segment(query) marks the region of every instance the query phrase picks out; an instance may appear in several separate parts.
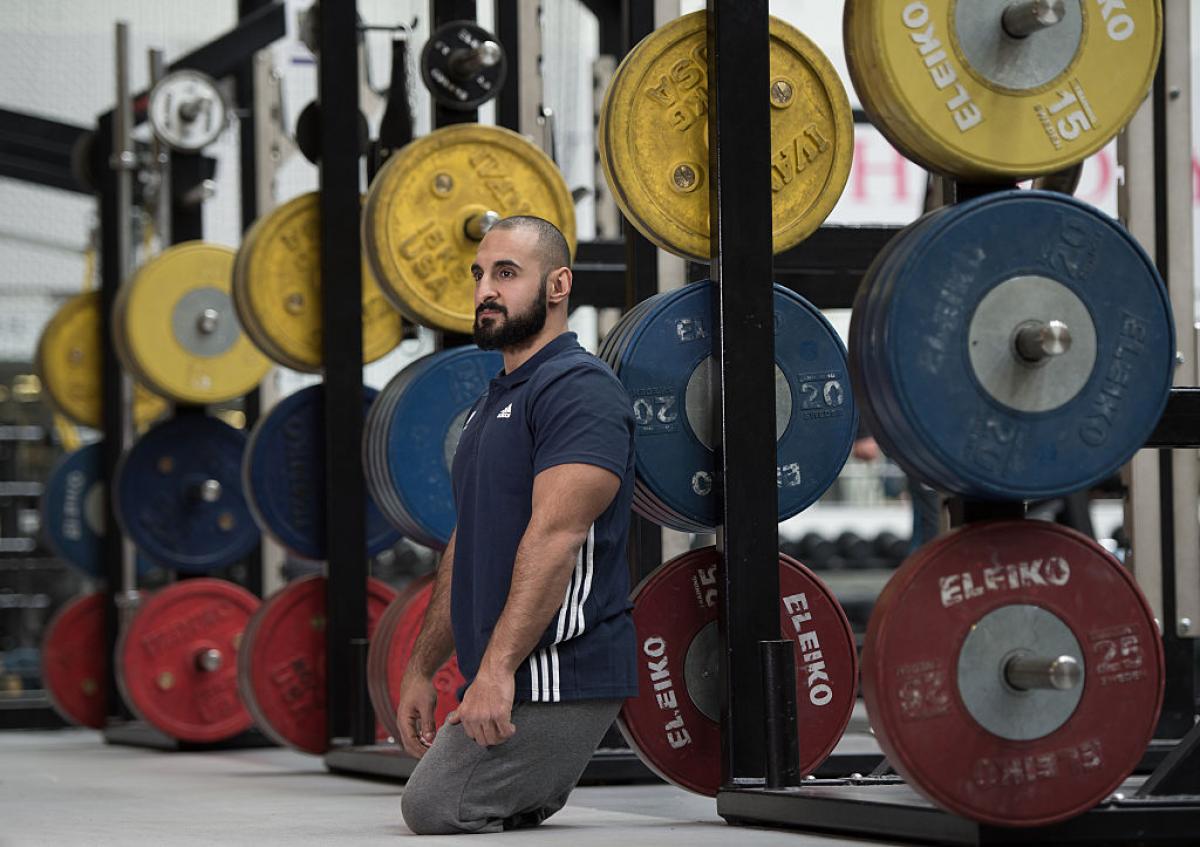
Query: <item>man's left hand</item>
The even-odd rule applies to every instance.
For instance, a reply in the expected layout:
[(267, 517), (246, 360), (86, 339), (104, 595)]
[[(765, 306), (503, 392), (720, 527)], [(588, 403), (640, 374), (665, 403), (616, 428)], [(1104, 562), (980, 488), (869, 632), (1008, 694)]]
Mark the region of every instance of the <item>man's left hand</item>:
[(481, 746), (488, 747), (501, 744), (515, 734), (516, 728), (511, 721), (514, 692), (514, 680), (511, 675), (491, 676), (480, 673), (468, 688), (458, 709), (448, 715), (447, 722), (453, 724), (461, 723), (467, 735)]

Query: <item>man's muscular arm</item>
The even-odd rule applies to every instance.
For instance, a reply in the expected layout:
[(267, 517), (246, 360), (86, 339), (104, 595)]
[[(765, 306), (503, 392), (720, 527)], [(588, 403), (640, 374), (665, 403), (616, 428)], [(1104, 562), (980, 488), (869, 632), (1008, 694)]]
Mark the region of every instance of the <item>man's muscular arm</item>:
[(433, 676), (452, 654), (454, 648), (450, 609), (450, 601), (456, 533), (453, 533), (437, 567), (433, 594), (403, 676), (398, 701), (397, 720), (401, 733), (400, 741), (406, 752), (419, 759), (433, 741), (435, 733), (435, 712), (437, 693), (432, 681)]
[(535, 477), (532, 496), (532, 516), (518, 548), (508, 597), (481, 661), (480, 669), (451, 721), (462, 723), (468, 736), (485, 747), (501, 743), (516, 731), (511, 721), (515, 671), (529, 655), (561, 605), (578, 553), (593, 523), (615, 498), (620, 486), (620, 479), (608, 470), (589, 464), (563, 464), (546, 469)]

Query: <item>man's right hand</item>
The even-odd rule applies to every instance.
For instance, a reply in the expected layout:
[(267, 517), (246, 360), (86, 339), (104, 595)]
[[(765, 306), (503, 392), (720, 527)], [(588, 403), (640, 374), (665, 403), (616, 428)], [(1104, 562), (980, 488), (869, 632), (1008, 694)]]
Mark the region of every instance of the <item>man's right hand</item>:
[(401, 735), (400, 742), (404, 749), (410, 756), (420, 759), (433, 742), (436, 730), (435, 721), (435, 711), (437, 699), (437, 691), (431, 679), (409, 667), (402, 680), (399, 695), (397, 713), (397, 721)]

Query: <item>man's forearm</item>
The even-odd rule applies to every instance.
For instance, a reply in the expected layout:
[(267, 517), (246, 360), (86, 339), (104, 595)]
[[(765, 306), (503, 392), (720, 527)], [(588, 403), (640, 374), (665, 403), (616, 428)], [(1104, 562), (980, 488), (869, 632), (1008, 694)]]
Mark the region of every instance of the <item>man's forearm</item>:
[(449, 658), (454, 648), (450, 608), (451, 588), (456, 535), (452, 535), (449, 543), (443, 554), (436, 570), (433, 594), (409, 660), (408, 669), (431, 678)]
[(481, 662), (480, 675), (511, 676), (534, 648), (562, 603), (574, 564), (585, 537), (576, 531), (539, 526), (536, 521), (529, 525), (518, 549), (508, 598), (492, 634)]

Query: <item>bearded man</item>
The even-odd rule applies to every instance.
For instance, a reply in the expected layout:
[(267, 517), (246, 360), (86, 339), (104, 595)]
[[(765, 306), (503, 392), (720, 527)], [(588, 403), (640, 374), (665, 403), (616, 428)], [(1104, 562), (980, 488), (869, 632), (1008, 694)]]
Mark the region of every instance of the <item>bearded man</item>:
[[(522, 216), (500, 220), (481, 240), (474, 265), (477, 346), (503, 352), (504, 366), (468, 414), (451, 470), (458, 523), (438, 566), (434, 593), (401, 685), (398, 714), (405, 751), (420, 759), (405, 788), (401, 801), (405, 823), (416, 834), (488, 832), (536, 825), (563, 806), (625, 698), (636, 695), (636, 650), (625, 552), (634, 484), (634, 423), (627, 393), (608, 367), (580, 346), (566, 325), (572, 281), (568, 244), (559, 230), (541, 218)], [(454, 650), (466, 684), (459, 707), (435, 734), (433, 675)]]

